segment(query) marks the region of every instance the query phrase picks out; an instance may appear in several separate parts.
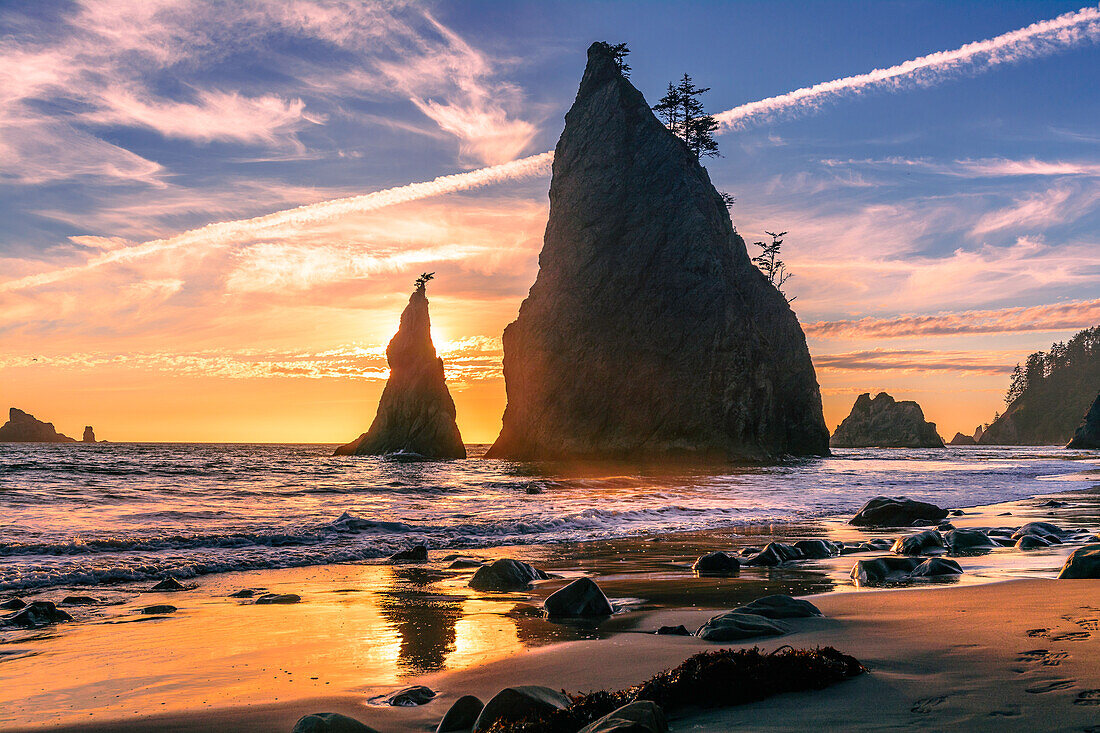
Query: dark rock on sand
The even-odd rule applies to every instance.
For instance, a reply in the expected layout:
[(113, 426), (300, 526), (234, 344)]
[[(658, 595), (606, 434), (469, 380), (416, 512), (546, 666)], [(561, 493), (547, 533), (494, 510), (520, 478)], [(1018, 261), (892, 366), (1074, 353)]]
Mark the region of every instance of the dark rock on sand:
[(793, 546), (800, 552), (803, 558), (810, 559), (825, 559), (839, 555), (839, 548), (836, 543), (819, 540), (801, 540), (795, 542)]
[(477, 590), (487, 591), (507, 591), (524, 590), (535, 580), (541, 580), (549, 577), (546, 573), (526, 563), (512, 559), (500, 559), (489, 565), (484, 565), (477, 570), (469, 582), (469, 586)]
[(1071, 534), (1054, 524), (1043, 522), (1031, 522), (1022, 526), (1012, 534), (1012, 538), (1017, 540), (1026, 535), (1035, 535), (1048, 540), (1055, 544), (1061, 544), (1064, 537)]
[(622, 707), (597, 720), (581, 729), (578, 733), (667, 733), (668, 729), (667, 720), (661, 707), (652, 701), (645, 700), (633, 702)]
[(1000, 545), (996, 543), (986, 534), (978, 530), (953, 529), (944, 534), (943, 538), (946, 545), (953, 554), (988, 551)]
[(697, 636), (707, 641), (722, 642), (783, 635), (790, 632), (790, 628), (780, 622), (755, 613), (746, 613), (736, 610), (713, 616), (696, 632)]
[(910, 525), (912, 527), (927, 527), (936, 526), (936, 523), (926, 519), (918, 519), (913, 521)]
[(94, 597), (77, 595), (67, 596), (60, 603), (68, 605), (93, 605), (99, 603), (99, 599)]
[(82, 437), (81, 442), (88, 443), (93, 443), (97, 442), (95, 436), (92, 426), (85, 426)]
[(13, 407), (9, 411), (9, 420), (0, 427), (0, 442), (37, 442), (60, 443), (77, 442), (73, 439), (57, 432), (52, 423), (39, 421), (32, 415)]
[(692, 570), (700, 575), (729, 575), (738, 573), (740, 568), (740, 562), (736, 556), (722, 551), (715, 551), (699, 557), (692, 566)]
[(936, 525), (936, 529), (942, 533), (945, 533), (956, 529), (955, 525), (949, 522), (941, 522), (940, 524)]
[(186, 588), (172, 576), (168, 576), (163, 580), (152, 586), (151, 590), (156, 591), (171, 592), (184, 590)]
[(1036, 505), (1037, 507), (1042, 508), (1062, 508), (1068, 506), (1069, 503), (1053, 499), (1049, 499)]
[(910, 574), (910, 578), (929, 578), (963, 574), (963, 571), (956, 561), (945, 558), (929, 558), (915, 568)]
[(775, 594), (760, 598), (744, 606), (736, 608), (734, 612), (760, 615), (770, 619), (781, 619), (811, 617), (819, 617), (823, 615), (817, 607), (808, 601), (781, 594)]
[(299, 603), (302, 599), (298, 594), (282, 594), (268, 593), (256, 598), (255, 605), (282, 605)]
[(892, 557), (888, 556), (867, 560), (858, 560), (850, 572), (850, 576), (857, 585), (872, 585), (903, 582), (908, 579), (911, 572), (921, 564), (921, 560), (909, 557)]
[(530, 685), (505, 688), (490, 699), (478, 716), (472, 729), (475, 733), (486, 730), (498, 721), (513, 721), (567, 707), (570, 701), (565, 695), (548, 687)]
[(17, 598), (11, 598), (0, 603), (0, 610), (18, 610), (24, 608), (27, 604), (22, 599), (15, 597)]
[(679, 625), (677, 626), (661, 626), (655, 633), (659, 635), (688, 636), (692, 633), (683, 625)]
[(229, 595), (229, 597), (236, 598), (251, 598), (256, 595), (257, 591), (250, 589), (241, 589)]
[(1095, 579), (1100, 578), (1100, 544), (1094, 544), (1078, 548), (1067, 558), (1058, 576), (1059, 579)]
[(69, 614), (57, 608), (54, 603), (46, 601), (33, 601), (20, 610), (6, 617), (3, 624), (25, 628), (35, 628), (74, 620)]
[(528, 459), (657, 457), (661, 458), (770, 459), (784, 454), (827, 455), (828, 439), (816, 377), (801, 327), (782, 294), (754, 267), (722, 201), (696, 156), (654, 116), (648, 103), (621, 73), (603, 45), (589, 48), (587, 67), (554, 155), (549, 215), (537, 278), (517, 317), (503, 333), (503, 366), (507, 395), (502, 431), (486, 457)]
[(399, 707), (414, 707), (423, 705), (435, 699), (438, 694), (428, 687), (421, 685), (417, 685), (402, 689), (383, 698), (382, 703), (390, 706)]
[(393, 563), (424, 563), (428, 562), (428, 548), (424, 545), (418, 545), (413, 548), (397, 552), (388, 558), (388, 562)]
[(1100, 394), (1091, 406), (1082, 423), (1077, 429), (1073, 438), (1066, 447), (1073, 449), (1100, 449)]
[(753, 546), (743, 548), (740, 552), (740, 557), (750, 557), (754, 555), (759, 554), (762, 548)]
[(178, 609), (172, 605), (164, 604), (154, 605), (142, 608), (141, 613), (145, 615), (153, 615), (170, 614), (176, 612)]
[(928, 530), (905, 537), (896, 539), (890, 550), (896, 554), (903, 555), (917, 555), (943, 553), (945, 548), (943, 536), (937, 530)]
[(760, 552), (744, 561), (743, 564), (749, 566), (775, 566), (790, 561), (803, 559), (802, 553), (794, 546), (782, 543), (771, 542)]
[(478, 698), (472, 695), (464, 695), (454, 702), (436, 728), (436, 733), (454, 733), (470, 730), (474, 725), (485, 704)]
[(544, 608), (549, 618), (584, 618), (610, 616), (613, 612), (612, 605), (597, 584), (589, 578), (580, 578), (550, 595), (544, 602)]
[(1053, 543), (1042, 537), (1037, 535), (1023, 535), (1014, 545), (1016, 549), (1023, 550), (1043, 549), (1052, 546)]
[(337, 449), (335, 455), (367, 455), (416, 454), (425, 458), (449, 459), (466, 458), (466, 451), (456, 423), (456, 408), (447, 388), (442, 360), (438, 357), (431, 336), (429, 312), (424, 283), (420, 283), (413, 292), (400, 320), (399, 330), (389, 343), (386, 351), (390, 374), (380, 400), (376, 416), (368, 431), (352, 442)]
[(863, 545), (873, 550), (888, 550), (893, 546), (893, 541), (889, 539), (879, 537), (881, 538), (873, 538), (864, 542)]
[(376, 730), (350, 717), (337, 713), (315, 713), (301, 717), (294, 726), (292, 733), (379, 733)]
[(459, 558), (454, 560), (448, 565), (448, 569), (473, 569), (482, 567), (485, 563), (479, 560), (467, 558)]
[(879, 496), (868, 501), (848, 523), (858, 526), (888, 526), (899, 527), (910, 526), (912, 522), (918, 519), (924, 519), (934, 522), (938, 522), (947, 516), (947, 511), (929, 503), (912, 500), (905, 497), (887, 497)]
[(851, 448), (881, 447), (886, 448), (943, 448), (944, 444), (933, 423), (925, 421), (923, 411), (915, 401), (896, 401), (889, 394), (882, 392), (872, 399), (869, 393), (862, 394), (857, 398), (849, 415), (838, 427), (830, 439), (830, 447)]

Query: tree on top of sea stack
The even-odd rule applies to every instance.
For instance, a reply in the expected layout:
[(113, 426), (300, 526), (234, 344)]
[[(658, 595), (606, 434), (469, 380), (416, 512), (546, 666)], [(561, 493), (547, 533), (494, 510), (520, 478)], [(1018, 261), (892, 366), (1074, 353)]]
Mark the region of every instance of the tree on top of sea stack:
[(605, 43), (589, 48), (587, 68), (555, 152), (549, 216), (537, 279), (503, 338), (507, 403), (501, 434), (487, 456), (522, 459), (645, 458), (771, 459), (781, 455), (827, 455), (829, 434), (823, 418), (820, 393), (803, 332), (785, 299), (750, 261), (744, 242), (733, 230), (727, 208), (694, 151), (656, 118), (641, 93), (623, 76)]
[(425, 273), (418, 278), (408, 304), (401, 316), (399, 330), (389, 343), (386, 351), (390, 374), (380, 400), (376, 416), (368, 431), (352, 442), (337, 449), (335, 455), (382, 455), (398, 453), (414, 453), (430, 458), (466, 458), (466, 452), (456, 422), (456, 408), (447, 388), (442, 360), (437, 355), (431, 336), (426, 284), (433, 278), (434, 273)]

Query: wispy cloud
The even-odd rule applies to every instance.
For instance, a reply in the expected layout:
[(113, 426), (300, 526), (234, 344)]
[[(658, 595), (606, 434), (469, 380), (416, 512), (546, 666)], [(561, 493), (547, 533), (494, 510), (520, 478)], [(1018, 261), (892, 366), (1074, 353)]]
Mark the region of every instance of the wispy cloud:
[(993, 310), (977, 310), (927, 315), (906, 315), (888, 318), (865, 318), (852, 320), (822, 321), (805, 324), (804, 329), (808, 335), (825, 338), (900, 338), (918, 336), (947, 336), (963, 334), (983, 334), (1062, 331), (1089, 327), (1100, 324), (1100, 299), (1026, 307), (1018, 307)]
[(1045, 161), (1034, 158), (1024, 159), (993, 158), (973, 159), (962, 159), (949, 162), (937, 161), (925, 158), (890, 157), (877, 159), (847, 160), (825, 159), (821, 162), (829, 167), (903, 168), (962, 178), (995, 178), (1040, 176), (1045, 177), (1100, 177), (1100, 163), (1088, 161)]
[(860, 372), (891, 371), (914, 372), (951, 372), (961, 374), (982, 374), (999, 375), (1013, 372), (1012, 356), (993, 352), (873, 349), (869, 350), (829, 354), (818, 354), (813, 356), (814, 365), (820, 371), (851, 371)]
[(1089, 185), (1082, 187), (1062, 185), (1021, 197), (1007, 207), (984, 214), (974, 225), (972, 233), (977, 236), (1005, 229), (1024, 230), (1035, 227), (1043, 228), (1054, 223), (1065, 223), (1095, 211), (1100, 200), (1100, 185)]
[(780, 95), (742, 105), (715, 116), (726, 129), (737, 129), (766, 121), (816, 112), (830, 103), (874, 91), (894, 91), (933, 85), (958, 76), (983, 72), (1000, 65), (1016, 63), (1051, 55), (1065, 49), (1100, 39), (1100, 8), (1088, 7), (985, 40), (967, 44), (957, 49), (939, 52), (916, 58), (893, 66), (817, 84)]

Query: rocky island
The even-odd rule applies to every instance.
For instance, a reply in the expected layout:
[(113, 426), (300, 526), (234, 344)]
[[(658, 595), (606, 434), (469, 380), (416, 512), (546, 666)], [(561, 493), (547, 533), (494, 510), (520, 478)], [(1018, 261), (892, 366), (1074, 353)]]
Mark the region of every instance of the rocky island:
[(943, 448), (944, 444), (933, 423), (925, 421), (923, 412), (919, 404), (913, 401), (896, 401), (889, 394), (882, 392), (872, 399), (869, 393), (862, 394), (856, 399), (850, 414), (838, 427), (830, 441), (831, 447), (852, 448), (876, 447), (893, 448)]
[(819, 388), (802, 329), (783, 295), (751, 263), (743, 240), (734, 230), (725, 204), (693, 152), (655, 117), (644, 97), (621, 73), (606, 43), (589, 47), (587, 67), (555, 152), (548, 221), (536, 280), (503, 339), (507, 402), (501, 433), (486, 457), (525, 459), (693, 458), (767, 460), (783, 455), (827, 455), (829, 433), (824, 423)]
[(401, 315), (399, 329), (388, 345), (386, 351), (390, 374), (380, 400), (376, 416), (368, 431), (355, 440), (337, 449), (335, 455), (383, 455), (401, 453), (441, 459), (466, 458), (466, 452), (456, 421), (456, 409), (446, 384), (442, 359), (438, 358), (431, 336), (426, 283), (430, 276), (425, 275), (419, 278), (407, 306)]
[(1100, 395), (1098, 395), (1076, 432), (1074, 437), (1067, 446), (1068, 448), (1083, 449), (1100, 449)]
[(34, 416), (12, 406), (9, 411), (9, 420), (0, 429), (0, 442), (28, 442), (61, 443), (77, 442), (72, 438), (57, 432), (52, 423), (37, 420)]

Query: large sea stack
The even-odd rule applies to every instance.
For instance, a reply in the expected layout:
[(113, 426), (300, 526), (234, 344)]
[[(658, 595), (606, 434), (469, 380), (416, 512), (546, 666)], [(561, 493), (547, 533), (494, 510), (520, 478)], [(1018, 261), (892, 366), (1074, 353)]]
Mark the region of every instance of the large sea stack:
[(1100, 395), (1098, 395), (1085, 417), (1083, 422), (1077, 430), (1074, 437), (1067, 446), (1068, 448), (1089, 449), (1100, 449)]
[(880, 447), (891, 448), (944, 448), (944, 443), (937, 431), (935, 423), (925, 421), (924, 414), (919, 404), (913, 401), (896, 401), (888, 394), (882, 391), (873, 400), (869, 393), (861, 394), (856, 400), (850, 414), (838, 427), (831, 439), (831, 447), (850, 448)]
[(381, 455), (405, 453), (440, 459), (465, 458), (466, 452), (456, 422), (456, 409), (445, 382), (443, 362), (438, 356), (431, 338), (428, 302), (423, 282), (419, 282), (401, 316), (399, 330), (389, 343), (386, 351), (390, 374), (380, 400), (376, 416), (368, 431), (352, 442), (337, 449), (335, 455)]
[(827, 455), (828, 439), (816, 377), (801, 327), (782, 294), (753, 266), (707, 173), (684, 143), (658, 121), (640, 92), (623, 76), (603, 43), (589, 47), (587, 67), (555, 152), (548, 221), (537, 279), (503, 338), (507, 402), (501, 434), (486, 456), (520, 459), (617, 458), (702, 458), (764, 460), (783, 455)]
[(9, 412), (9, 421), (0, 427), (0, 442), (37, 442), (60, 443), (76, 442), (74, 439), (57, 432), (52, 423), (39, 421), (32, 415), (16, 408), (12, 407)]

